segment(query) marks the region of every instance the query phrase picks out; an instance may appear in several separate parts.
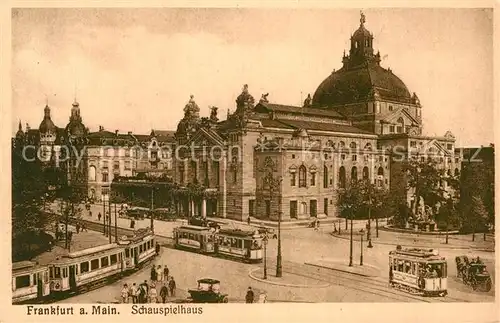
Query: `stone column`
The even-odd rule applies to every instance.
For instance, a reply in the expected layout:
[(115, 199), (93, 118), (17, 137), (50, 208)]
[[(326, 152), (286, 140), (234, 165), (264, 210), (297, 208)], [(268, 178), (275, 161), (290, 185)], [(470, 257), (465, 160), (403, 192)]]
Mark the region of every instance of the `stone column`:
[(221, 210), (219, 216), (223, 218), (226, 218), (227, 214), (227, 190), (226, 175), (227, 161), (227, 157), (225, 152), (223, 152), (223, 155), (221, 160), (219, 164), (220, 165), (219, 170), (219, 182), (220, 180), (219, 190), (221, 194), (220, 209)]
[(375, 173), (374, 169), (375, 163), (375, 157), (376, 157), (373, 153), (370, 157), (369, 162), (368, 169), (369, 167), (369, 173), (370, 183), (375, 184), (376, 184), (376, 180), (374, 175)]
[(207, 214), (206, 213), (206, 199), (204, 198), (202, 199), (201, 212), (201, 216), (204, 218), (206, 218)]
[(190, 210), (191, 216), (193, 216), (195, 215), (195, 206), (194, 199), (191, 199), (190, 203), (190, 207), (191, 211)]
[(187, 157), (186, 160), (185, 158), (183, 162), (184, 164), (184, 168), (183, 173), (184, 171), (184, 177), (183, 175), (184, 180), (182, 184), (184, 186), (186, 186), (189, 181), (188, 176), (188, 162)]
[[(207, 186), (209, 189), (212, 185), (211, 184), (211, 165), (212, 161), (207, 158), (205, 158), (204, 163), (206, 162), (207, 163), (207, 167), (204, 171), (204, 180), (206, 176), (207, 180), (208, 178)], [(205, 173), (206, 170), (206, 175)]]
[(333, 180), (332, 185), (333, 183), (333, 189), (336, 190), (337, 188), (337, 179), (339, 174), (338, 171), (338, 158), (340, 158), (340, 155), (338, 154), (332, 154), (332, 174)]

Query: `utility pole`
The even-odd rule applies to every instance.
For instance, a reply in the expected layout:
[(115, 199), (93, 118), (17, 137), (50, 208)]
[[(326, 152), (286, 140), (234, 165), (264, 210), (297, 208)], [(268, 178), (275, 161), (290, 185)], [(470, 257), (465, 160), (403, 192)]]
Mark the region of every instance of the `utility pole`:
[(150, 216), (151, 226), (151, 230), (154, 234), (154, 186), (152, 187), (151, 196), (151, 207)]
[(360, 257), (360, 266), (363, 266), (363, 239), (364, 233), (362, 228), (360, 232), (361, 232), (360, 239), (361, 237), (360, 244), (361, 242), (360, 248), (361, 246), (360, 250), (361, 248)]
[(350, 226), (350, 249), (349, 262), (349, 266), (353, 266), (353, 213), (351, 208), (350, 210), (350, 219), (351, 217)]
[(114, 216), (115, 222), (115, 242), (118, 242), (117, 224), (117, 215), (116, 204), (115, 202), (114, 209), (114, 214), (115, 218)]
[(109, 193), (108, 208), (108, 230), (109, 242), (111, 245), (112, 241), (111, 224), (111, 192)]
[(263, 240), (264, 246), (264, 275), (263, 279), (267, 279), (267, 245), (268, 241), (267, 232), (264, 236)]
[(369, 201), (368, 216), (368, 227), (367, 232), (368, 248), (372, 248), (373, 247), (371, 239), (371, 217), (372, 201), (371, 196), (372, 184), (370, 179), (369, 178), (368, 183), (369, 187), (368, 188)]
[(103, 229), (104, 227), (103, 233), (106, 237), (107, 236), (106, 225), (106, 211), (105, 200), (104, 196), (105, 196), (104, 194), (102, 198), (103, 208), (103, 215), (102, 213), (103, 221)]
[(68, 249), (68, 230), (69, 212), (67, 202), (64, 208), (65, 214), (65, 249)]

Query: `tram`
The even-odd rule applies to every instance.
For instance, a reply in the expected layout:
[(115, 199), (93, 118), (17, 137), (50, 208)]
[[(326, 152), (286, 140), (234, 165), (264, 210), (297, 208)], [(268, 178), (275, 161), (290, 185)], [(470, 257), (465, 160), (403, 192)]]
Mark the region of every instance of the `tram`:
[(12, 264), (12, 304), (19, 304), (31, 301), (44, 299), (50, 295), (49, 274), (48, 266), (41, 266), (34, 262), (28, 261), (20, 261)]
[(238, 258), (246, 262), (261, 262), (263, 257), (262, 248), (262, 237), (258, 232), (235, 229), (221, 229), (216, 235), (216, 253), (219, 254)]
[(148, 228), (136, 230), (133, 235), (127, 236), (123, 236), (117, 243), (125, 248), (124, 252), (125, 256), (125, 266), (126, 270), (136, 270), (140, 268), (154, 258), (156, 254), (155, 249), (155, 239), (152, 231)]
[(49, 264), (50, 282), (50, 289), (54, 297), (60, 297), (65, 294), (69, 294), (81, 292), (86, 290), (92, 286), (121, 275), (125, 271), (124, 256), (124, 247), (113, 243), (92, 248), (87, 249), (69, 254)]
[(180, 227), (174, 228), (174, 232), (173, 234), (175, 246), (177, 248), (187, 249), (203, 253), (210, 254), (215, 253), (215, 234), (214, 230), (208, 227), (204, 227), (191, 225), (185, 225)]
[(437, 249), (402, 248), (399, 245), (395, 250), (389, 252), (389, 283), (391, 287), (396, 288), (414, 294), (426, 296), (440, 296), (442, 297), (447, 295), (447, 263), (445, 258), (440, 256)]

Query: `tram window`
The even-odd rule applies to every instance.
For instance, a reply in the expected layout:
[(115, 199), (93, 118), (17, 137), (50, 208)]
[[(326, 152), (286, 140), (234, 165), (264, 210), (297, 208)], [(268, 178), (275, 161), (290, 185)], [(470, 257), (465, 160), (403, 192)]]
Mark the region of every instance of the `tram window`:
[(155, 242), (153, 238), (151, 241), (151, 243), (152, 249), (155, 245)]
[(238, 248), (242, 249), (243, 247), (243, 240), (238, 239), (237, 242), (237, 248)]
[(22, 276), (17, 276), (15, 280), (15, 284), (17, 290), (19, 288), (29, 287), (30, 285), (30, 275), (24, 275)]
[(67, 278), (68, 276), (68, 268), (66, 267), (64, 267), (62, 271), (63, 275), (63, 278)]
[(397, 271), (397, 260), (395, 259), (393, 259), (393, 270)]
[(107, 255), (106, 257), (102, 257), (101, 260), (101, 268), (103, 267), (107, 267), (109, 264), (109, 259)]
[(82, 274), (88, 272), (89, 272), (89, 263), (88, 261), (86, 262), (82, 262), (80, 265), (80, 271)]
[(147, 244), (147, 249), (151, 249), (151, 241), (148, 241)]
[(37, 285), (37, 280), (38, 282), (36, 275), (37, 274), (33, 274), (33, 285), (37, 286), (35, 285)]
[(442, 265), (442, 276), (440, 277), (447, 277), (447, 265), (448, 264), (444, 263)]
[(61, 274), (60, 267), (55, 267), (54, 270), (54, 278), (61, 278)]
[(50, 267), (49, 270), (49, 276), (51, 279), (54, 278), (54, 271), (53, 267)]
[(139, 248), (139, 253), (142, 253), (143, 251), (142, 245), (140, 245)]
[(249, 240), (244, 240), (243, 243), (243, 248), (248, 249), (251, 247), (251, 241)]
[(90, 264), (91, 270), (95, 270), (99, 268), (99, 259), (93, 259)]
[[(127, 247), (127, 249), (125, 249), (125, 257), (128, 258), (130, 257), (130, 251)], [(113, 256), (114, 255), (110, 256), (113, 257)]]
[(404, 262), (402, 261), (398, 261), (398, 266), (397, 270), (401, 272), (403, 272), (403, 266)]
[(120, 263), (122, 260), (122, 253), (119, 253), (118, 256)]
[(414, 275), (418, 275), (418, 263), (413, 263), (413, 267), (412, 274)]
[(48, 283), (49, 279), (48, 272), (44, 272), (43, 275), (43, 279), (44, 283)]

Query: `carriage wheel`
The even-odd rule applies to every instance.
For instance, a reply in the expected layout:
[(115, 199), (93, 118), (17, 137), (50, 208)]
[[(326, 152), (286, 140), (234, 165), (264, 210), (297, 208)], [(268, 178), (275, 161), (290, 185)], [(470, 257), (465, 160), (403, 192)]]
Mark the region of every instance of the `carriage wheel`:
[(226, 296), (224, 296), (221, 302), (222, 303), (228, 303), (228, 297)]
[(474, 278), (473, 277), (471, 281), (471, 285), (474, 291), (475, 290), (476, 290), (478, 286), (477, 280)]
[(481, 285), (482, 285), (482, 291), (487, 292), (489, 292), (491, 290), (492, 284), (491, 278), (488, 277)]

